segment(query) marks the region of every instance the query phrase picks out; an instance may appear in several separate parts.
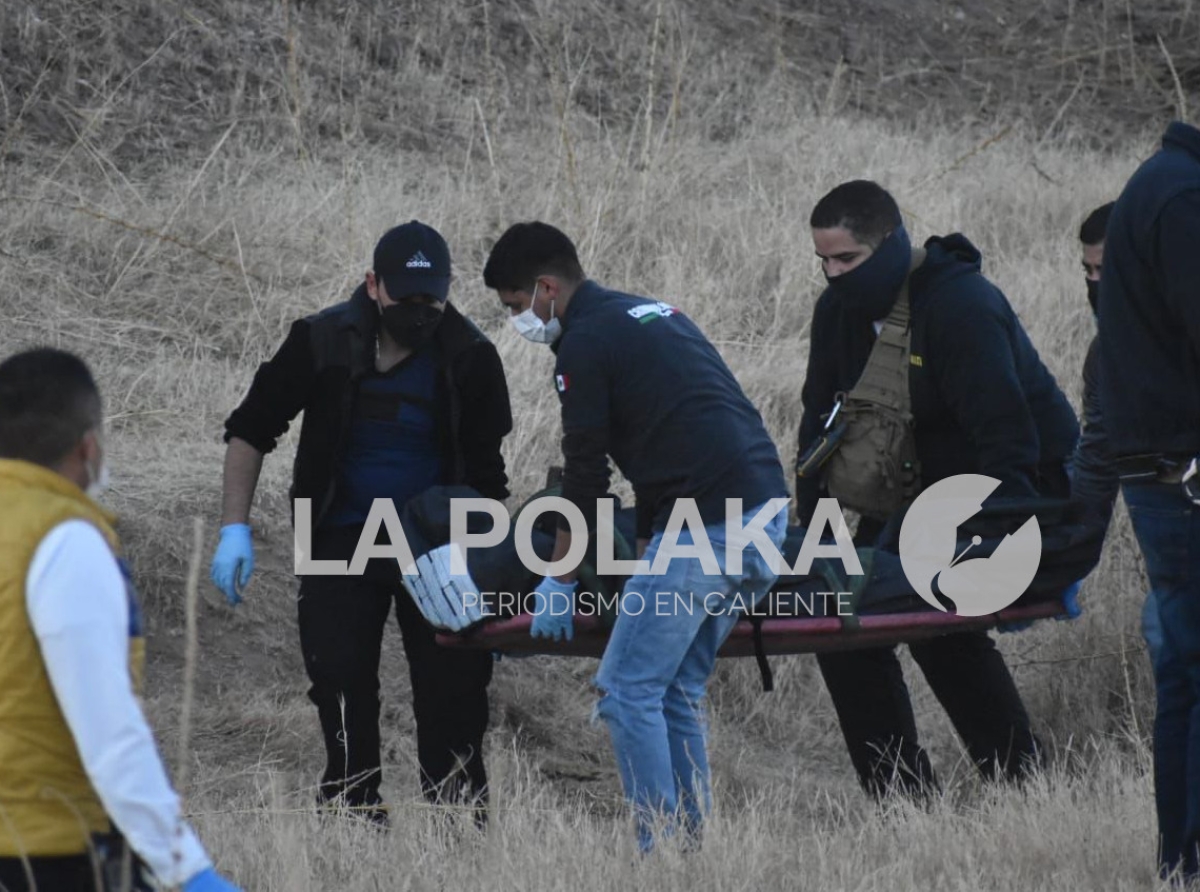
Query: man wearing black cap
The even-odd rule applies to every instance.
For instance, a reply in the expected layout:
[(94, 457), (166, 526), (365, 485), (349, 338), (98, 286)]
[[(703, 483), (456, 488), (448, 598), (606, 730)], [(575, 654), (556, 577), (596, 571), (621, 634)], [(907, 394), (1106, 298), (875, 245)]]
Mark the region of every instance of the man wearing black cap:
[[(448, 300), (451, 275), (449, 249), (438, 231), (415, 220), (386, 232), (375, 248), (373, 268), (347, 301), (295, 322), (275, 356), (259, 367), (247, 396), (226, 422), (222, 529), (210, 576), (232, 605), (240, 602), (254, 564), (248, 516), (262, 461), (300, 411), (304, 412), (290, 491), (291, 499), (311, 499), (312, 559), (349, 561), (375, 498), (392, 499), (398, 514), (408, 499), (437, 484), (465, 484), (491, 499), (509, 496), (500, 443), (513, 427), (505, 376), (496, 348)], [(491, 653), (442, 649), (406, 594), (395, 560), (378, 558), (360, 576), (303, 576), (299, 593), (299, 626), (302, 650), (325, 740), (327, 762), (318, 797), (322, 804), (350, 807), (376, 823), (388, 823), (380, 795), (379, 666), (382, 632), (394, 600), (410, 670), (422, 790), (431, 802), (467, 799), (481, 810), (487, 795), (482, 748), (488, 717), (487, 687), (493, 670)]]

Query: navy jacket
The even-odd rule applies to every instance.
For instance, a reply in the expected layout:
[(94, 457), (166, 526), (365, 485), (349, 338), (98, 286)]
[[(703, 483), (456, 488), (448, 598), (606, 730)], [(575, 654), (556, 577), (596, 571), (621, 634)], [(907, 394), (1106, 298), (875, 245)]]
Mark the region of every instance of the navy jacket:
[(591, 525), (595, 518), (595, 500), (608, 494), (610, 456), (634, 488), (637, 511), (637, 534), (644, 538), (666, 526), (675, 498), (695, 498), (705, 524), (725, 521), (725, 499), (742, 498), (744, 511), (787, 493), (778, 453), (758, 413), (712, 344), (682, 312), (666, 304), (605, 289), (588, 280), (575, 291), (563, 319), (564, 332), (556, 345), (555, 383), (561, 400), (564, 463), (563, 496), (578, 505)]
[(1099, 323), (1102, 407), (1114, 456), (1154, 453), (1189, 456), (1200, 452), (1200, 130), (1177, 122), (1167, 128), (1161, 150), (1141, 165), (1126, 185), (1112, 211), (1107, 229), (1099, 301)]
[[(952, 475), (975, 472), (1001, 480), (996, 496), (1037, 496), (1041, 472), (1061, 475), (1080, 431), (1073, 409), (1040, 358), (1002, 292), (981, 274), (981, 254), (962, 234), (927, 240), (927, 258), (909, 279), (912, 331), (909, 382), (916, 443), (924, 487)], [(832, 289), (825, 289), (814, 310), (807, 375), (802, 392), (803, 415), (797, 440), (801, 454), (817, 436), (838, 392), (849, 392), (860, 377), (875, 339), (874, 327), (844, 313)], [(808, 525), (818, 498), (824, 494), (817, 479), (797, 479), (797, 508), (800, 525)]]
[[(295, 417), (304, 411), (289, 497), (313, 499), (313, 526), (318, 527), (334, 501), (338, 464), (347, 445), (359, 382), (373, 368), (379, 313), (361, 284), (349, 300), (293, 323), (285, 341), (273, 357), (259, 367), (246, 397), (225, 422), (225, 441), (238, 436), (264, 454), (272, 451)], [(434, 336), (440, 362), (434, 410), (443, 459), (445, 484), (464, 484), (489, 498), (505, 499), (509, 491), (500, 444), (513, 427), (504, 371), (495, 348), (476, 327), (449, 304)]]

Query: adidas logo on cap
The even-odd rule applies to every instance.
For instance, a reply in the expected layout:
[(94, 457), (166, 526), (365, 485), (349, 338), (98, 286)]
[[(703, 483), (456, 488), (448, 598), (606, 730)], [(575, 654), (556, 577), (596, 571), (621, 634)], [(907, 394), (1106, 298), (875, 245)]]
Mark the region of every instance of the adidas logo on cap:
[(422, 252), (418, 251), (415, 255), (408, 260), (405, 267), (411, 269), (418, 268), (432, 269), (432, 263), (428, 261)]

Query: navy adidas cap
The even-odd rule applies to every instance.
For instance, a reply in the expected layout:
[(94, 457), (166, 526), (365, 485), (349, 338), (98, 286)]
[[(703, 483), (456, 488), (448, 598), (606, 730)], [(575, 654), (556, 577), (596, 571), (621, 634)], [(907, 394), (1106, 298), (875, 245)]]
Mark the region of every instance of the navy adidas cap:
[(449, 249), (443, 237), (433, 228), (416, 220), (390, 229), (375, 246), (373, 262), (376, 277), (383, 280), (388, 295), (393, 301), (417, 294), (430, 295), (440, 302), (445, 302), (448, 296), (451, 276), (451, 265)]

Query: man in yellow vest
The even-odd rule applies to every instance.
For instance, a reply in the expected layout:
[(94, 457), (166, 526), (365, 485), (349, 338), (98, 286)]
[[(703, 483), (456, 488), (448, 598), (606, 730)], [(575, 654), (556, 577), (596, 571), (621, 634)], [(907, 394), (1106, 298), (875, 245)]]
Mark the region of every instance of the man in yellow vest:
[[(121, 861), (133, 864), (134, 881), (120, 888), (147, 889), (147, 870), (162, 884), (193, 892), (236, 892), (236, 887), (218, 875), (192, 829), (186, 824), (136, 697), (143, 659), (140, 616), (113, 527), (115, 518), (92, 500), (105, 483), (101, 398), (87, 366), (73, 354), (38, 348), (0, 362), (0, 647), (0, 888), (9, 892), (109, 892)], [(124, 858), (126, 839), (135, 858)]]

